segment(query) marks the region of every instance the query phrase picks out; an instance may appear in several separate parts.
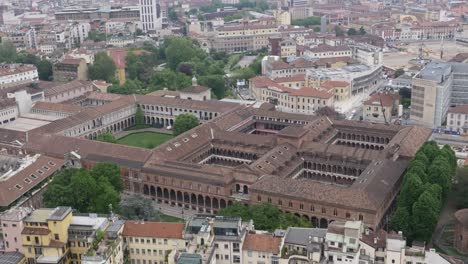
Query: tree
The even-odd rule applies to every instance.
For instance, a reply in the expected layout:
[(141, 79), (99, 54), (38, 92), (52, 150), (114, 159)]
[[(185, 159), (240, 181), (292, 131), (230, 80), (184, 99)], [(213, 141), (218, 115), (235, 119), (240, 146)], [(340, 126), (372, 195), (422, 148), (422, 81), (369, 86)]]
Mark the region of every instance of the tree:
[(394, 76), (396, 78), (397, 78), (402, 75), (405, 74), (405, 70), (403, 68), (399, 68), (395, 71)]
[(334, 28), (335, 34), (337, 36), (344, 36), (344, 32), (342, 28), (340, 26), (336, 25)]
[(37, 66), (38, 74), (40, 80), (50, 81), (52, 79), (53, 73), (52, 67), (53, 67), (52, 63), (50, 61), (43, 59), (44, 60), (40, 60), (36, 66)]
[(311, 16), (313, 17), (309, 17), (302, 19), (298, 19), (292, 20), (291, 24), (294, 25), (308, 27), (316, 25), (321, 25), (321, 17), (317, 16)]
[(12, 63), (15, 61), (16, 57), (16, 48), (14, 44), (12, 42), (8, 41), (4, 41), (0, 43), (0, 63)]
[(153, 205), (151, 200), (142, 196), (137, 194), (132, 195), (127, 197), (121, 201), (120, 206), (120, 211), (122, 216), (127, 219), (131, 220), (160, 221), (160, 215), (158, 211), (154, 209)]
[(178, 16), (174, 8), (172, 7), (170, 8), (169, 8), (168, 12), (168, 16), (169, 20), (173, 22), (177, 22), (178, 20)]
[(108, 56), (107, 53), (103, 52), (98, 52), (95, 56), (95, 61), (93, 65), (89, 66), (89, 78), (92, 80), (104, 80), (108, 82), (112, 82), (115, 78), (116, 70), (117, 69), (115, 64), (111, 57)]
[(358, 34), (355, 28), (349, 28), (347, 32), (347, 35), (352, 36), (353, 35), (357, 35)]
[(438, 218), (439, 214), (438, 205), (439, 203), (436, 198), (432, 196), (430, 191), (425, 191), (419, 198), (413, 206), (412, 221), (413, 239), (423, 241), (429, 242), (433, 231), (437, 223)]
[(423, 183), (420, 178), (417, 174), (410, 173), (406, 173), (404, 177), (405, 177), (405, 180), (403, 185), (401, 189), (400, 195), (398, 198), (398, 206), (401, 207), (412, 208), (412, 207), (415, 201), (416, 202), (423, 190)]
[(96, 42), (105, 41), (106, 39), (106, 33), (97, 31), (98, 30), (93, 29), (89, 31), (88, 35), (88, 39), (93, 41)]
[(109, 182), (117, 192), (122, 192), (124, 189), (123, 183), (121, 177), (120, 170), (119, 166), (113, 163), (98, 163), (91, 169), (90, 174), (92, 176), (99, 182), (104, 180), (105, 179), (109, 181)]
[(175, 120), (173, 129), (174, 133), (175, 136), (179, 135), (197, 126), (198, 126), (199, 122), (198, 118), (194, 115), (189, 113), (185, 114), (182, 114), (177, 116)]
[(120, 196), (118, 191), (112, 185), (107, 178), (101, 178), (98, 186), (97, 195), (94, 206), (94, 211), (104, 213), (110, 213), (112, 207), (112, 211), (119, 211)]
[(68, 195), (73, 196), (72, 203), (68, 205), (80, 212), (95, 212), (94, 200), (95, 202), (97, 197), (98, 191), (97, 193), (98, 188), (96, 180), (85, 170), (78, 170), (72, 175), (71, 180), (69, 187), (69, 190), (74, 191)]
[(167, 47), (165, 50), (166, 60), (168, 65), (171, 70), (176, 70), (180, 63), (192, 60), (193, 58), (198, 57), (201, 59), (207, 55), (195, 45), (191, 39), (183, 37), (172, 37), (165, 39), (165, 44), (167, 41)]
[(363, 26), (361, 26), (359, 30), (359, 34), (361, 35), (365, 35), (366, 33), (366, 32)]
[(115, 143), (117, 142), (116, 138), (111, 134), (113, 133), (108, 132), (98, 135), (97, 140), (99, 141), (111, 143)]
[(200, 76), (197, 81), (202, 85), (206, 86), (212, 89), (212, 91), (218, 99), (221, 99), (225, 97), (226, 89), (225, 81), (223, 75), (208, 75), (204, 76)]
[(150, 90), (159, 90), (164, 88), (168, 88), (170, 90), (177, 90), (185, 88), (191, 85), (191, 77), (183, 73), (174, 71), (170, 69), (165, 69), (161, 72), (157, 72), (151, 77), (150, 86)]
[(141, 127), (145, 125), (144, 114), (140, 106), (138, 105), (136, 110), (135, 117), (135, 126), (137, 127)]
[(115, 84), (111, 85), (108, 89), (109, 94), (110, 93), (121, 94), (141, 94), (146, 92), (141, 81), (128, 79), (123, 85)]
[(269, 203), (264, 203), (247, 206), (237, 202), (227, 208), (220, 209), (219, 215), (228, 216), (236, 216), (240, 217), (244, 220), (253, 220), (257, 229), (263, 230), (267, 230), (272, 231), (279, 228), (283, 229), (287, 229), (289, 227), (311, 227), (310, 223), (292, 214), (286, 213), (281, 212), (277, 207)]
[(409, 213), (407, 208), (402, 206), (398, 206), (391, 218), (390, 225), (392, 229), (398, 231), (402, 231), (407, 237), (411, 235), (412, 231), (411, 230), (411, 222), (410, 213)]
[(427, 178), (429, 183), (434, 183), (439, 185), (442, 189), (443, 197), (446, 197), (450, 188), (452, 180), (452, 169), (448, 161), (445, 157), (441, 156), (437, 156), (432, 163), (428, 169), (428, 173)]
[(69, 206), (75, 209), (79, 212), (84, 212), (109, 213), (109, 205), (118, 210), (120, 199), (119, 193), (123, 190), (123, 183), (121, 182), (120, 171), (117, 165), (107, 163), (101, 164), (97, 163), (94, 168), (90, 170), (78, 169), (68, 169), (59, 173), (55, 176), (47, 189), (44, 193), (44, 201), (47, 207)]

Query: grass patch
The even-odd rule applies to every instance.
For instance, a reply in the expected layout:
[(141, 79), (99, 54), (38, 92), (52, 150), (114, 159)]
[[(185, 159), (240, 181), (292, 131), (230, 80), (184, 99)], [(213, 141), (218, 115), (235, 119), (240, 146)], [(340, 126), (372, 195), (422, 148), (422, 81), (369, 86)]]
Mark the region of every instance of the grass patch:
[(174, 135), (155, 132), (137, 132), (130, 134), (119, 139), (117, 141), (118, 144), (146, 148), (151, 149), (173, 138)]
[(161, 223), (162, 222), (181, 222), (185, 221), (183, 219), (168, 215), (164, 214), (160, 212), (159, 215)]

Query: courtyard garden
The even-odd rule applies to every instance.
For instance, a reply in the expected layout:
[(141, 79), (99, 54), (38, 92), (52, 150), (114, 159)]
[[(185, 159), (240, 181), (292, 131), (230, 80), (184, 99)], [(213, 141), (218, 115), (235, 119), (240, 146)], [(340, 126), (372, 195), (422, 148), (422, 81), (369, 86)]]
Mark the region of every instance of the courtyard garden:
[(144, 131), (146, 132), (138, 132), (132, 133), (121, 138), (117, 139), (116, 143), (119, 144), (138, 147), (146, 148), (151, 149), (155, 147), (164, 143), (173, 138), (173, 135), (164, 133), (154, 132)]

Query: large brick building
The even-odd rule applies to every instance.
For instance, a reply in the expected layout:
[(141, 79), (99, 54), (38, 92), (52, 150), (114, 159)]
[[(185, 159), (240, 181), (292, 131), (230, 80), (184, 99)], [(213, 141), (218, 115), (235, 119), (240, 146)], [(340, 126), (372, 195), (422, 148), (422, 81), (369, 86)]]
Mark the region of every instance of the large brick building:
[[(331, 120), (325, 117), (287, 113), (217, 101), (197, 101), (146, 95), (118, 96), (114, 100), (92, 108), (85, 108), (80, 112), (30, 132), (24, 148), (27, 153), (39, 153), (63, 159), (71, 156), (84, 167), (89, 167), (98, 162), (114, 162), (120, 165), (123, 179), (127, 192), (143, 194), (158, 202), (197, 210), (201, 212), (215, 213), (236, 201), (247, 204), (272, 203), (282, 210), (304, 218), (317, 226), (325, 227), (333, 220), (361, 220), (371, 228), (380, 227), (398, 192), (402, 176), (411, 158), (431, 133), (429, 129), (411, 126), (407, 127), (350, 121)], [(200, 119), (201, 125), (151, 150), (93, 141), (97, 135), (108, 131), (113, 133), (133, 124), (136, 105), (144, 111), (146, 123), (162, 123), (170, 125), (179, 113), (192, 113)]]

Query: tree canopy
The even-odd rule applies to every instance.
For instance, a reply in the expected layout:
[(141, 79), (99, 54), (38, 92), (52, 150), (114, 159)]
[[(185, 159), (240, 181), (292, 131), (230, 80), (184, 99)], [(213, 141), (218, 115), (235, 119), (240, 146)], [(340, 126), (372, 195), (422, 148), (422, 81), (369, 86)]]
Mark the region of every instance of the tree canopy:
[(411, 162), (404, 176), (399, 196), (397, 200), (397, 207), (391, 218), (390, 227), (396, 231), (403, 231), (409, 243), (415, 240), (430, 242), (431, 237), (439, 216), (443, 202), (446, 198), (452, 186), (452, 181), (457, 167), (455, 154), (449, 146), (445, 146), (441, 149), (434, 141), (428, 141), (419, 150)]
[(0, 43), (0, 63), (11, 63), (15, 62), (16, 56), (16, 48), (14, 44), (12, 42), (8, 41), (4, 41)]
[(189, 113), (185, 113), (187, 114), (182, 114), (177, 116), (174, 123), (173, 132), (175, 136), (179, 135), (197, 126), (198, 126), (199, 122), (198, 118), (194, 115)]
[(150, 199), (138, 194), (134, 194), (125, 198), (121, 201), (120, 205), (121, 211), (120, 209), (121, 214), (125, 219), (134, 220), (156, 221), (160, 221), (160, 215), (159, 211), (155, 210)]
[(120, 194), (123, 190), (123, 184), (121, 180), (119, 167), (117, 165), (108, 163), (101, 163), (95, 165), (91, 170), (79, 169), (67, 169), (62, 171), (55, 175), (47, 190), (44, 193), (44, 202), (47, 207), (69, 206), (80, 212), (110, 213), (110, 204), (114, 210), (119, 210)]
[(219, 215), (228, 216), (238, 216), (245, 220), (253, 220), (256, 228), (261, 230), (265, 230), (272, 231), (276, 229), (285, 229), (292, 226), (295, 227), (311, 227), (311, 224), (307, 221), (292, 214), (284, 213), (280, 211), (277, 207), (273, 205), (268, 203), (264, 203), (248, 206), (246, 206), (240, 203), (235, 203), (230, 206), (219, 211)]
[(321, 25), (321, 17), (317, 16), (313, 16), (302, 19), (300, 19), (292, 20), (291, 24), (294, 25), (308, 27), (310, 26)]
[(89, 78), (92, 80), (104, 80), (108, 82), (112, 82), (115, 78), (116, 70), (117, 69), (115, 64), (111, 57), (108, 56), (106, 52), (98, 52), (95, 56), (95, 60), (93, 65), (90, 65), (88, 69), (89, 73)]

